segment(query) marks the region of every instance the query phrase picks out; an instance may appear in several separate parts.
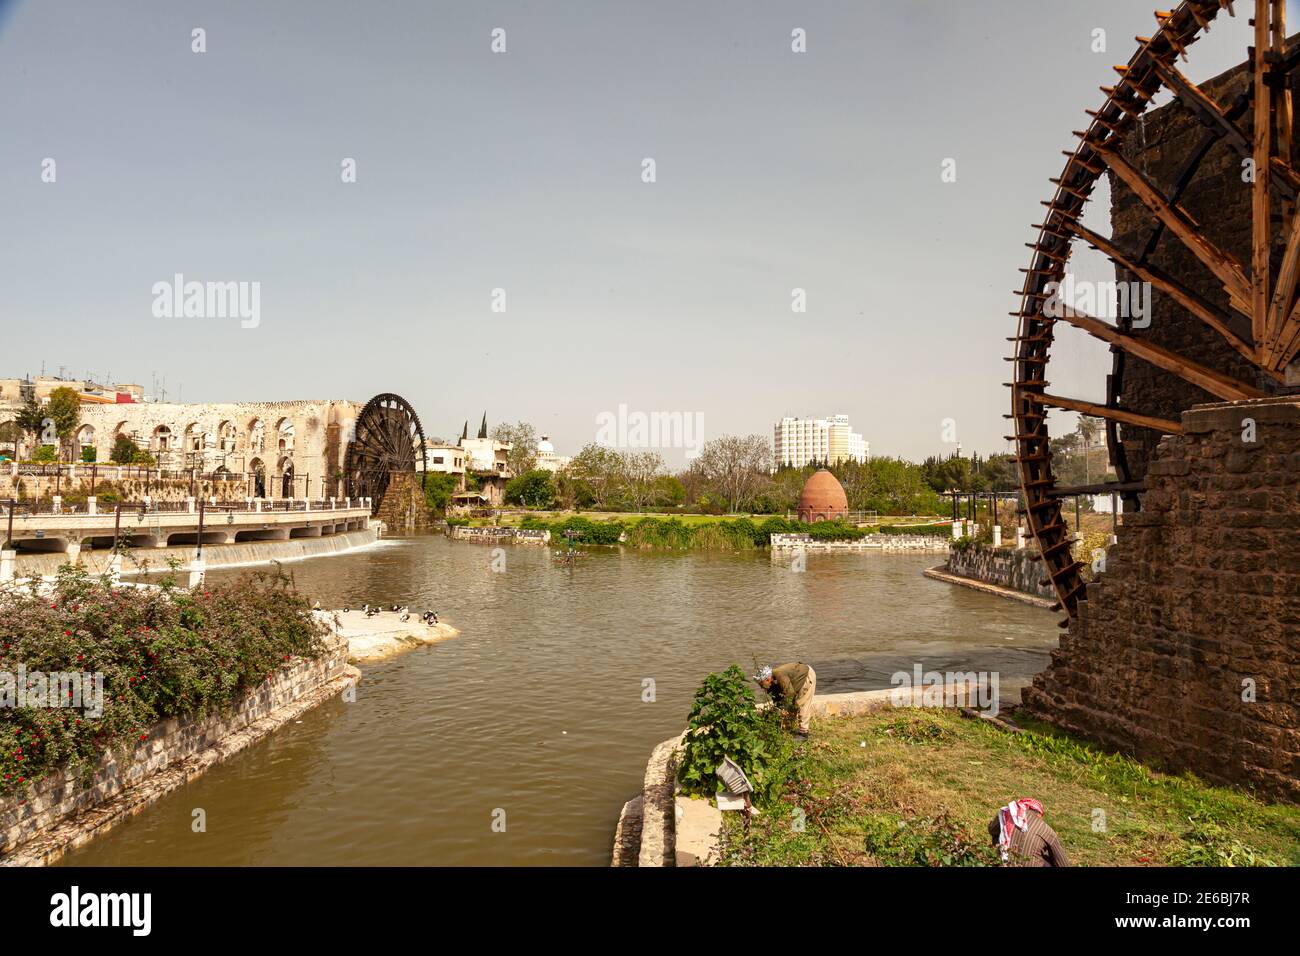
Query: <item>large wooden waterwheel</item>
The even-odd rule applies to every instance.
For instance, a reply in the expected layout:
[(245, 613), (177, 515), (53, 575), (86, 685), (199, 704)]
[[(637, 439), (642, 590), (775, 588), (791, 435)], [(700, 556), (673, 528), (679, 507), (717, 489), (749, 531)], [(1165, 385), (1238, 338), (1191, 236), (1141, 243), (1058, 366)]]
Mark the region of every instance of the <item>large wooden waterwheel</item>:
[[(1125, 363), (1141, 361), (1196, 387), (1188, 392), (1230, 401), (1262, 397), (1276, 392), (1300, 349), (1300, 305), (1296, 297), (1300, 274), (1300, 216), (1296, 213), (1300, 176), (1292, 161), (1292, 74), (1300, 64), (1300, 42), (1287, 47), (1284, 0), (1254, 0), (1253, 43), (1247, 50), (1248, 85), (1232, 102), (1217, 102), (1181, 73), (1176, 63), (1223, 10), (1235, 16), (1232, 0), (1187, 0), (1172, 11), (1156, 13), (1158, 28), (1152, 37), (1137, 37), (1139, 47), (1126, 65), (1116, 66), (1119, 82), (1101, 90), (1107, 96), (1069, 156), (1043, 218), (1021, 290), (1015, 345), (1011, 416), (1026, 517), (1063, 610), (1074, 616), (1083, 591), (1082, 565), (1071, 553), (1071, 533), (1062, 515), (1061, 498), (1108, 491), (1123, 493), (1127, 509), (1140, 507), (1141, 482), (1131, 475), (1120, 435), (1143, 428), (1170, 435), (1181, 431), (1178, 415), (1130, 406), (1123, 394)], [(1101, 252), (1121, 271), (1145, 283), (1216, 334), (1231, 351), (1235, 375), (1193, 359), (1178, 347), (1152, 342), (1123, 317), (1112, 323), (1065, 306), (1054, 292), (1063, 279), (1077, 240)], [(1249, 262), (1244, 262), (1209, 239), (1200, 224), (1179, 204), (1209, 151), (1223, 143), (1241, 157), (1250, 211)], [(1172, 93), (1203, 125), (1200, 142), (1185, 155), (1171, 182), (1156, 182), (1124, 155), (1124, 147), (1156, 93)], [(1046, 414), (1050, 407), (1104, 418), (1117, 481), (1098, 486), (1060, 487), (1054, 474)], [(1057, 322), (1064, 322), (1108, 344), (1114, 358), (1103, 404), (1049, 392), (1048, 370)], [(1142, 202), (1150, 227), (1141, 242), (1102, 236), (1079, 222), (1098, 179), (1108, 172)], [(1207, 296), (1151, 260), (1160, 240), (1180, 242), (1223, 293)]]
[(427, 454), (424, 435), (418, 415), (407, 401), (396, 394), (384, 393), (373, 398), (366, 404), (356, 421), (354, 438), (348, 443), (345, 465), (345, 486), (348, 497), (368, 497), (372, 499), (372, 512), (377, 513), (394, 473), (419, 473), (422, 481), (426, 472)]

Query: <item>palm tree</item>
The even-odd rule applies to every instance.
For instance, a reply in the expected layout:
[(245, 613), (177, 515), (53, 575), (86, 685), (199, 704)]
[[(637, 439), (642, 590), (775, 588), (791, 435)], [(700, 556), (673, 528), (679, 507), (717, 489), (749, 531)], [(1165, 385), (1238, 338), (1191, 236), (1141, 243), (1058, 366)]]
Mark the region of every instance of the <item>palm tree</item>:
[(1077, 428), (1084, 447), (1085, 477), (1085, 484), (1090, 484), (1090, 445), (1096, 439), (1101, 427), (1101, 419), (1080, 415)]

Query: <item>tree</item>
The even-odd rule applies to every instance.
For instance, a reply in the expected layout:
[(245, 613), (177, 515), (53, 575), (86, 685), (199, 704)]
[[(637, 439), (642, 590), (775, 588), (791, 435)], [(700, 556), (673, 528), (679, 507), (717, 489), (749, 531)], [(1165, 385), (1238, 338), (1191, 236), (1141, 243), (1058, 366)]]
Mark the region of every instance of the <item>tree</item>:
[(116, 436), (110, 456), (110, 460), (114, 463), (123, 464), (132, 464), (137, 462), (141, 455), (141, 451), (137, 446), (128, 436), (120, 434)]
[(602, 509), (620, 497), (621, 487), (622, 456), (615, 449), (589, 442), (573, 459), (565, 469), (567, 476), (573, 483), (572, 495), (578, 503), (588, 502)]
[(724, 501), (733, 512), (740, 510), (752, 501), (757, 490), (769, 475), (772, 457), (767, 438), (757, 434), (744, 437), (724, 436), (707, 442), (693, 466), (703, 476), (706, 489)]
[(1076, 428), (1083, 445), (1085, 472), (1085, 484), (1091, 484), (1091, 470), (1089, 462), (1089, 452), (1091, 447), (1095, 442), (1102, 429), (1102, 423), (1101, 419), (1080, 414)]
[(507, 465), (511, 474), (517, 477), (522, 476), (535, 469), (537, 461), (537, 439), (535, 430), (530, 423), (520, 421), (513, 425), (502, 423), (494, 428), (491, 435), (493, 440), (508, 443), (512, 446), (507, 453)]
[(440, 512), (445, 511), (451, 500), (451, 496), (456, 492), (459, 483), (458, 476), (453, 474), (429, 473), (425, 475), (424, 492), (426, 504), (431, 510)]
[(654, 481), (652, 501), (655, 507), (664, 508), (675, 508), (681, 506), (686, 496), (686, 491), (682, 482), (676, 477), (669, 475), (661, 475)]
[(507, 482), (505, 490), (505, 497), (507, 501), (532, 508), (548, 508), (555, 502), (555, 493), (550, 472), (539, 469), (534, 469)]
[(481, 425), (477, 437), (480, 439), (484, 439), (488, 438), (488, 428), (486, 416), (486, 412), (484, 412)]
[(39, 440), (44, 427), (43, 423), (46, 416), (43, 406), (36, 402), (34, 395), (30, 394), (25, 399), (24, 404), (15, 417), (15, 422), (21, 431), (32, 435), (34, 441)]
[(623, 453), (620, 457), (619, 475), (624, 495), (630, 504), (639, 512), (654, 496), (657, 480), (664, 475), (666, 470), (663, 458), (657, 451)]
[(53, 421), (59, 441), (61, 455), (71, 444), (80, 424), (80, 397), (74, 389), (64, 386), (53, 390), (45, 407), (45, 415)]

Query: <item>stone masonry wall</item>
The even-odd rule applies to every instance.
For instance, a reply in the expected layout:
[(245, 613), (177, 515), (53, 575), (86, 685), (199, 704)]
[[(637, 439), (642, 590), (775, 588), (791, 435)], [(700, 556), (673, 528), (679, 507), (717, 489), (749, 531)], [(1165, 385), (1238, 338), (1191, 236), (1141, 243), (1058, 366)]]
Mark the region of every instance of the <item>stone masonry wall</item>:
[(971, 545), (965, 548), (953, 548), (948, 559), (948, 569), (950, 573), (997, 585), (1041, 598), (1056, 600), (1056, 595), (1051, 583), (1043, 584), (1044, 573), (1042, 564), (1037, 560), (1038, 548), (993, 547), (981, 545)]
[(297, 661), (278, 671), (270, 681), (262, 684), (229, 713), (196, 721), (166, 720), (152, 727), (146, 740), (125, 754), (107, 754), (89, 780), (59, 771), (0, 801), (0, 854), (6, 854), (36, 838), (73, 815), (104, 804), (129, 788), (143, 786), (156, 774), (207, 749), (340, 676), (347, 667), (347, 640), (332, 634), (326, 637), (327, 652), (320, 659)]
[(1026, 708), (1071, 731), (1176, 770), (1190, 770), (1210, 780), (1253, 787), (1270, 796), (1300, 802), (1300, 481), (1300, 397), (1199, 406), (1183, 414), (1184, 435), (1165, 437), (1149, 465), (1142, 512), (1126, 514), (1103, 574), (1087, 587), (1087, 596), (1047, 669), (1022, 693)]
[(390, 534), (400, 534), (430, 528), (433, 522), (419, 476), (412, 472), (394, 472), (376, 511), (376, 517), (383, 521)]

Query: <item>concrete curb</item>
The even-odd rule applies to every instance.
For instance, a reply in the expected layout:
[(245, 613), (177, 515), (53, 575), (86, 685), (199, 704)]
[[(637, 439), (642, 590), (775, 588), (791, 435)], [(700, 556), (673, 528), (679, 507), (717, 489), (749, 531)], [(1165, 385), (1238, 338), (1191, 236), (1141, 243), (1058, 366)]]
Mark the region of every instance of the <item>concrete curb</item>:
[(923, 570), (923, 575), (929, 578), (964, 587), (1049, 610), (1056, 602), (998, 585), (949, 573), (942, 565)]

